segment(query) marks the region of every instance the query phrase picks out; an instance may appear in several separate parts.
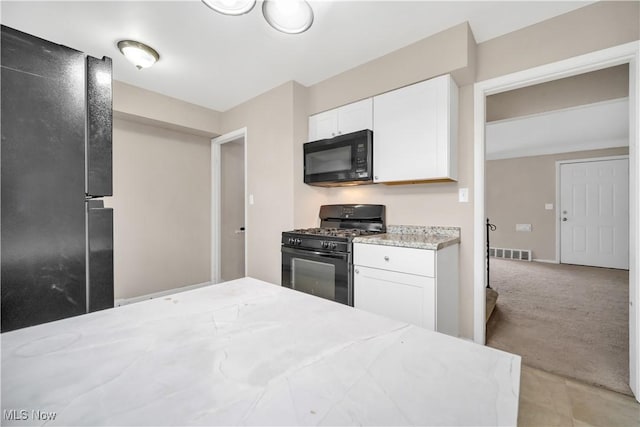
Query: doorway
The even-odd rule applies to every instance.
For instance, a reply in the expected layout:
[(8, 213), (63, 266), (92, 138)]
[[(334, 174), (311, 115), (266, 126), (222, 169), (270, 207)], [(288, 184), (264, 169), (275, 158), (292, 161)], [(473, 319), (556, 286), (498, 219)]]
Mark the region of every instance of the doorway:
[(212, 170), (211, 174), (212, 182), (212, 247), (211, 276), (213, 284), (245, 277), (247, 272), (246, 245), (247, 237), (246, 222), (247, 218), (246, 199), (246, 141), (246, 128), (212, 139)]
[(474, 341), (484, 344), (486, 339), (485, 320), (485, 289), (486, 285), (485, 270), (486, 263), (485, 252), (486, 233), (485, 222), (486, 217), (485, 202), (485, 134), (486, 96), (601, 69), (622, 64), (629, 64), (629, 139), (630, 229), (629, 308), (629, 384), (637, 399), (639, 395), (640, 359), (638, 355), (639, 328), (638, 323), (639, 316), (637, 300), (640, 284), (638, 278), (638, 246), (640, 242), (640, 236), (638, 228), (638, 164), (640, 160), (638, 151), (639, 135), (638, 104), (640, 97), (638, 61), (640, 57), (639, 42), (632, 42), (627, 44), (500, 77), (475, 84), (474, 91), (474, 192), (475, 196), (474, 213)]
[[(587, 266), (621, 267), (628, 262), (628, 123), (628, 64), (618, 66), (492, 95), (487, 98), (486, 151), (486, 215), (496, 227), (489, 232), (494, 254), (490, 259), (489, 295), (499, 295), (486, 327), (486, 342), (489, 346), (520, 355), (525, 365), (630, 395), (628, 360), (628, 272)], [(560, 266), (555, 237), (563, 235), (565, 256)]]

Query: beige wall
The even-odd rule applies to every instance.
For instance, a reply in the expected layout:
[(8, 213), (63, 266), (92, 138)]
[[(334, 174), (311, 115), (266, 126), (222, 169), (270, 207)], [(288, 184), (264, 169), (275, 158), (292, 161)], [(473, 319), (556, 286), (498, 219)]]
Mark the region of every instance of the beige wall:
[(485, 42), (478, 45), (477, 54), (477, 68), (476, 81), (480, 81), (591, 52), (622, 44), (640, 39), (640, 1), (602, 1)]
[(471, 31), (467, 23), (463, 23), (386, 55), (316, 84), (309, 88), (309, 113), (313, 114), (388, 91), (436, 76), (449, 73), (453, 74), (458, 86), (474, 82), (476, 53), (476, 44)]
[(196, 136), (117, 118), (114, 122), (113, 147), (113, 197), (106, 199), (106, 204), (114, 208), (114, 243), (115, 299), (130, 298), (184, 286), (210, 281), (210, 142), (208, 138)]
[[(538, 260), (552, 261), (556, 259), (556, 160), (583, 159), (628, 154), (628, 147), (607, 149), (488, 161), (486, 163), (486, 201), (487, 217), (498, 227), (490, 236), (491, 246), (495, 247), (532, 250), (532, 259)], [(515, 232), (515, 224), (532, 224), (532, 232)], [(552, 203), (554, 210), (545, 210), (545, 204)]]
[(303, 143), (307, 142), (308, 136), (309, 96), (309, 89), (296, 83), (294, 85), (294, 120), (293, 124), (294, 128), (293, 143), (293, 173), (292, 177), (294, 204), (292, 208), (294, 213), (293, 224), (293, 228), (302, 228), (317, 227), (319, 224), (318, 211), (318, 207), (327, 203), (328, 189), (320, 187), (306, 185), (303, 181), (304, 168), (303, 159)]
[(180, 100), (118, 81), (113, 81), (113, 102), (114, 116), (158, 127), (209, 137), (219, 136), (220, 132), (220, 113), (216, 111)]
[[(471, 84), (464, 79), (477, 68), (476, 81), (478, 81), (639, 39), (640, 26), (638, 22), (639, 6), (638, 2), (606, 2), (591, 5), (553, 19), (486, 42), (476, 46), (466, 24), (458, 26), (319, 83), (307, 89), (290, 82), (222, 114), (222, 127), (225, 132), (248, 126), (249, 192), (255, 194), (257, 204), (249, 209), (249, 275), (280, 284), (280, 233), (294, 226), (311, 226), (317, 224), (317, 209), (321, 203), (381, 203), (388, 206), (388, 223), (413, 224), (452, 225), (462, 227), (462, 240), (460, 248), (460, 273), (461, 335), (472, 337), (473, 295), (473, 193), (469, 203), (457, 203), (457, 192), (460, 187), (473, 188), (473, 92)], [(459, 104), (459, 182), (397, 186), (367, 186), (355, 188), (318, 189), (301, 184), (301, 144), (306, 141), (306, 116), (451, 71), (461, 86)], [(260, 229), (251, 234), (252, 226), (259, 224)]]
[(247, 241), (248, 249), (247, 259), (249, 276), (261, 279), (275, 284), (280, 284), (281, 268), (280, 246), (281, 232), (293, 228), (293, 190), (294, 148), (293, 144), (294, 128), (294, 89), (297, 83), (289, 82), (278, 87), (224, 113), (221, 122), (224, 134), (244, 127), (248, 128), (246, 142), (248, 175), (247, 180), (248, 194), (254, 195), (254, 205), (248, 205)]
[(627, 63), (617, 66), (562, 79), (488, 96), (486, 102), (486, 113), (488, 122), (544, 112), (620, 98), (627, 97), (629, 92), (629, 68)]

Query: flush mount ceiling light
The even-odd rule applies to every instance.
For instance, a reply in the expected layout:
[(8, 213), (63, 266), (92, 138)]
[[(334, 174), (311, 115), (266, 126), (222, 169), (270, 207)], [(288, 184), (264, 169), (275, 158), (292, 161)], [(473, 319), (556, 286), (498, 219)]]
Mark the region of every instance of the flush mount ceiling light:
[(201, 0), (205, 5), (217, 12), (227, 15), (233, 15), (233, 16), (245, 14), (251, 11), (256, 4), (256, 0)]
[(117, 43), (117, 46), (123, 55), (139, 69), (150, 67), (159, 60), (159, 56), (158, 52), (149, 46), (137, 41), (129, 40), (122, 40)]
[(279, 31), (290, 34), (296, 34), (304, 32), (311, 27), (314, 17), (312, 7), (304, 0), (264, 0), (262, 10), (266, 21), (274, 28)]
[[(296, 34), (301, 33), (310, 28), (313, 22), (314, 18), (313, 10), (307, 1), (303, 0), (264, 0), (262, 6), (263, 14), (267, 22), (274, 28), (279, 31), (290, 34)], [(222, 14), (229, 15), (241, 15), (250, 12), (256, 4), (256, 0), (200, 0), (207, 6), (213, 10)]]

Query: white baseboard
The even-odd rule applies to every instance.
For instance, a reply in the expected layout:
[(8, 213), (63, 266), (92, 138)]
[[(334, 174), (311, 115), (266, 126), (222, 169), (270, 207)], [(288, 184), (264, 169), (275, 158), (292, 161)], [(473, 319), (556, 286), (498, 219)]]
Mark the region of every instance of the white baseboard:
[(537, 259), (535, 259), (531, 260), (535, 262), (548, 263), (555, 264), (559, 264), (559, 262), (555, 260)]
[(187, 286), (149, 294), (137, 297), (130, 298), (124, 299), (115, 299), (115, 307), (126, 305), (142, 301), (161, 297), (172, 294), (186, 291), (191, 290), (210, 285), (213, 282), (205, 282), (201, 283)]

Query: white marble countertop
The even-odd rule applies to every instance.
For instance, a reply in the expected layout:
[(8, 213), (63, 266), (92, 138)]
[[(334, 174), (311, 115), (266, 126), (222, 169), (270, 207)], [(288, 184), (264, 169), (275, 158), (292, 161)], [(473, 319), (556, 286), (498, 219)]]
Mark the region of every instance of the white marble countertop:
[(2, 334), (2, 395), (3, 425), (411, 425), (516, 425), (520, 369), (520, 357), (375, 315), (306, 294), (247, 278)]
[(418, 226), (394, 225), (388, 225), (386, 233), (367, 236), (361, 236), (353, 239), (353, 243), (359, 243), (402, 247), (433, 250), (439, 250), (455, 244), (460, 243), (460, 228), (456, 227)]

